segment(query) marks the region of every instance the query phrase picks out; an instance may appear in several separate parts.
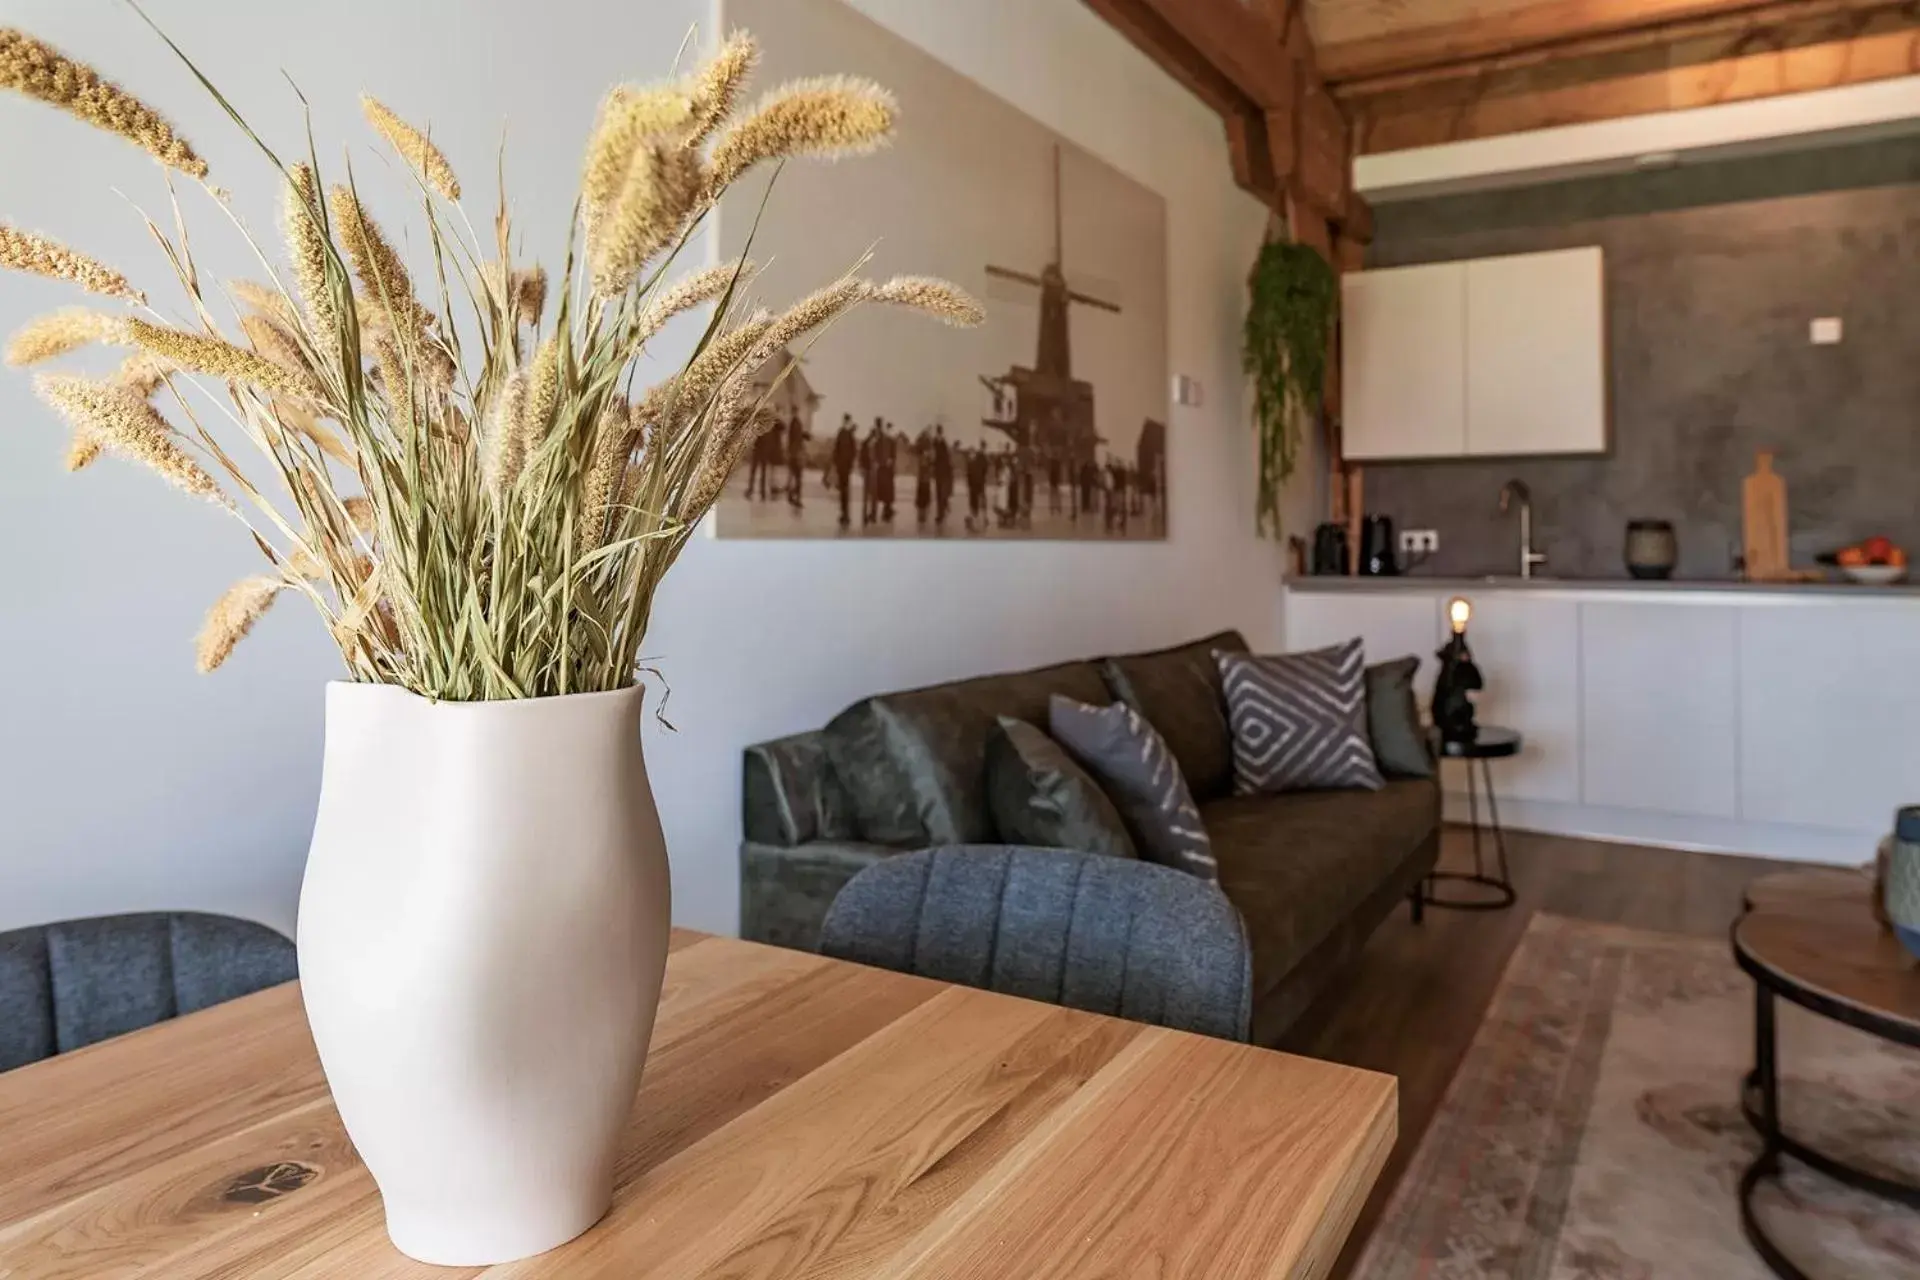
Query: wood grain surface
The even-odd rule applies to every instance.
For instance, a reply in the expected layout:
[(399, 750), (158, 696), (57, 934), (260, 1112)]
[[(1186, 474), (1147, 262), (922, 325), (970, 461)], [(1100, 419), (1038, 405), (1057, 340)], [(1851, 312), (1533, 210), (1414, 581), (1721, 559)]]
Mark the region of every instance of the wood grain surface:
[(534, 1259), (486, 1269), (432, 1268), (401, 1257), (386, 1240), (378, 1195), (332, 1110), (292, 984), (0, 1076), (0, 1280), (106, 1280), (110, 1277), (514, 1277), (740, 1277), (1324, 1277), (1395, 1141), (1396, 1087), (1387, 1076), (759, 946), (677, 931), (645, 1077), (629, 1122), (612, 1211), (582, 1238)]
[(1735, 948), (1793, 986), (1920, 1031), (1920, 964), (1875, 917), (1871, 908), (1872, 878), (1848, 872), (1797, 872), (1761, 880), (1746, 893), (1750, 908), (1734, 928)]

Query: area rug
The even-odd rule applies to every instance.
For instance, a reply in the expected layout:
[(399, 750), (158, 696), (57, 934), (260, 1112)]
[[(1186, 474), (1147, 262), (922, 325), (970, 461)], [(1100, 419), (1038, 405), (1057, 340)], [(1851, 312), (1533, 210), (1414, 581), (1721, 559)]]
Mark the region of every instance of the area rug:
[[(1358, 1280), (1764, 1280), (1771, 1275), (1742, 1234), (1736, 1196), (1738, 1177), (1760, 1148), (1739, 1107), (1739, 1082), (1752, 1063), (1753, 987), (1732, 961), (1727, 942), (1645, 932), (1540, 915), (1531, 922), (1468, 1053), (1354, 1273)], [(1786, 1130), (1854, 1164), (1920, 1182), (1920, 1055), (1778, 1003)], [(1759, 1215), (1788, 1256), (1816, 1280), (1920, 1278), (1920, 1214), (1846, 1189), (1788, 1160), (1786, 1179), (1759, 1192)]]

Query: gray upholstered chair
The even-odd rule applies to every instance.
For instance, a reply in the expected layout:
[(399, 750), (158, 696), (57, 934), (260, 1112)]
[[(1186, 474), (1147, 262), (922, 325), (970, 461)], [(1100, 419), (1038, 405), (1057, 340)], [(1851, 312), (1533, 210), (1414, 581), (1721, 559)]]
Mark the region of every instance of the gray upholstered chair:
[(1243, 1041), (1249, 1036), (1252, 978), (1249, 946), (1238, 912), (1216, 886), (1172, 869), (1128, 859), (1057, 850), (990, 846), (951, 846), (892, 856), (859, 872), (839, 892), (825, 918), (819, 951), (828, 956), (1118, 1017)]
[(296, 977), (294, 944), (273, 930), (253, 922), (200, 913), (142, 913), (74, 920), (0, 933), (0, 1072), (278, 984)]

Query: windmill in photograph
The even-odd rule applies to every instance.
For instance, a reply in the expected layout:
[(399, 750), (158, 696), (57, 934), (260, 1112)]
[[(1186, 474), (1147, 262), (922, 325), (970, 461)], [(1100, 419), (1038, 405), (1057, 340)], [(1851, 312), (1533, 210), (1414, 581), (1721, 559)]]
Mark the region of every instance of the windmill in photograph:
[(985, 268), (988, 275), (1039, 289), (1040, 313), (1036, 357), (1033, 368), (1014, 366), (1003, 376), (980, 378), (992, 393), (994, 413), (982, 419), (986, 426), (1006, 433), (1016, 449), (1033, 459), (1058, 459), (1075, 469), (1094, 462), (1100, 436), (1095, 425), (1094, 386), (1072, 376), (1070, 306), (1076, 303), (1119, 314), (1121, 305), (1074, 288), (1068, 283), (1063, 260), (1063, 214), (1060, 146), (1053, 147), (1053, 246), (1051, 260), (1036, 274), (989, 263)]

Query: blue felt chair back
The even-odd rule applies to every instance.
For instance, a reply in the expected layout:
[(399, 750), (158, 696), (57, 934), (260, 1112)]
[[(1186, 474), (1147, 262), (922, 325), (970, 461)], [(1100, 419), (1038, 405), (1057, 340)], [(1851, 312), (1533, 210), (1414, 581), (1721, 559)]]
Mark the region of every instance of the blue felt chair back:
[(0, 933), (0, 1072), (278, 984), (296, 977), (295, 945), (274, 930), (252, 922), (201, 913), (142, 913), (73, 920)]
[(824, 922), (820, 951), (832, 957), (1142, 1022), (1242, 1041), (1248, 1039), (1252, 984), (1250, 954), (1240, 915), (1217, 886), (1162, 866), (1110, 856), (1003, 846), (951, 846), (890, 857), (855, 875), (839, 892)]

